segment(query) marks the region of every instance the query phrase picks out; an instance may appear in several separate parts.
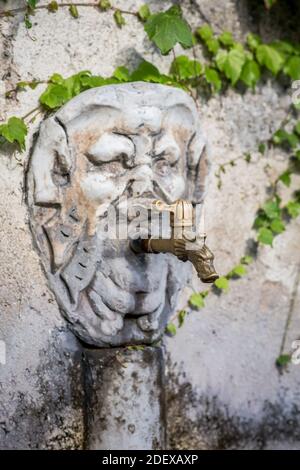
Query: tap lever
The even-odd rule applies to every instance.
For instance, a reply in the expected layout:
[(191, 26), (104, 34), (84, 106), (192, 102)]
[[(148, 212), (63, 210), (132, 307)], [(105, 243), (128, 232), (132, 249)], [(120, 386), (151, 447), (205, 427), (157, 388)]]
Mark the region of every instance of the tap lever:
[(171, 230), (171, 237), (167, 239), (157, 238), (150, 238), (145, 240), (141, 240), (141, 245), (142, 251), (149, 253), (172, 253), (179, 259), (184, 262), (189, 260), (194, 266), (201, 281), (205, 283), (212, 283), (219, 277), (213, 265), (214, 255), (205, 243), (206, 237), (196, 237), (195, 233), (191, 230), (194, 222), (194, 209), (191, 202), (183, 200), (178, 200), (169, 205), (159, 200), (153, 202), (152, 207), (160, 211), (167, 211), (171, 212), (170, 224)]
[(153, 204), (154, 208), (159, 211), (169, 211), (171, 214), (171, 227), (176, 227), (180, 228), (187, 227), (192, 227), (194, 222), (194, 211), (193, 206), (191, 202), (184, 200), (180, 199), (169, 205), (160, 200), (155, 201)]

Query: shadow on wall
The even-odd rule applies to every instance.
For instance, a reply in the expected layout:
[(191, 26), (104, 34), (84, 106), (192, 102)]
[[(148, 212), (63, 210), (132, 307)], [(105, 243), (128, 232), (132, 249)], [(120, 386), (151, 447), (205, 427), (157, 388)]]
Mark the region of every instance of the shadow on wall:
[(299, 17), (300, 19), (300, 4), (299, 0), (278, 0), (270, 10), (267, 10), (264, 3), (264, 0), (235, 0), (235, 8), (238, 14), (241, 24), (243, 30), (255, 33), (261, 35), (264, 40), (281, 39), (287, 39), (295, 42), (299, 42), (300, 38)]
[(220, 402), (217, 396), (200, 396), (193, 388), (190, 382), (186, 380), (185, 374), (178, 368), (177, 364), (171, 364), (168, 358), (168, 378), (166, 399), (167, 403), (167, 424), (168, 448), (180, 450), (217, 450), (240, 449), (261, 450), (270, 448), (299, 449), (300, 429), (300, 409), (294, 404), (288, 412), (285, 403), (273, 403), (266, 401), (258, 418), (243, 417), (241, 412), (239, 416), (231, 414), (226, 404)]

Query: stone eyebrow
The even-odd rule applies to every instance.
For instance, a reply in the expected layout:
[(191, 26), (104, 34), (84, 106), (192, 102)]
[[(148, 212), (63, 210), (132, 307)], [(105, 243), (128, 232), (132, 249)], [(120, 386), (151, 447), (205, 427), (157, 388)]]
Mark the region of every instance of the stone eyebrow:
[(118, 159), (120, 156), (124, 156), (128, 158), (132, 157), (135, 153), (135, 147), (133, 142), (130, 137), (122, 134), (112, 133), (104, 133), (87, 151), (87, 157), (95, 163), (108, 162)]
[(172, 135), (166, 134), (155, 143), (154, 151), (156, 156), (166, 156), (172, 163), (176, 163), (179, 160), (181, 152), (179, 147), (174, 136)]

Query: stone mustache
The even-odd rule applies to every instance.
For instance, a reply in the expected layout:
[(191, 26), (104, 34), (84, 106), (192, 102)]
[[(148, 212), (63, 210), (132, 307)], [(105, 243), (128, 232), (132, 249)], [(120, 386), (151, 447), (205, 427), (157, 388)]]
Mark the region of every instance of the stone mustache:
[(199, 126), (197, 111), (193, 100), (182, 90), (158, 84), (136, 82), (131, 84), (110, 85), (89, 90), (74, 98), (55, 114), (42, 123), (29, 164), (27, 175), (27, 195), (32, 233), (47, 277), (63, 314), (78, 337), (87, 344), (99, 347), (133, 344), (149, 344), (160, 338), (171, 312), (176, 309), (176, 300), (181, 289), (189, 280), (191, 273), (191, 263), (182, 263), (170, 254), (136, 254), (131, 250), (128, 240), (111, 240), (107, 223), (107, 210), (113, 205), (120, 215), (124, 200), (128, 201), (128, 212), (126, 217), (130, 217), (130, 208), (137, 204), (146, 204), (158, 198), (168, 204), (180, 198), (199, 204), (203, 199), (208, 166), (204, 139)]

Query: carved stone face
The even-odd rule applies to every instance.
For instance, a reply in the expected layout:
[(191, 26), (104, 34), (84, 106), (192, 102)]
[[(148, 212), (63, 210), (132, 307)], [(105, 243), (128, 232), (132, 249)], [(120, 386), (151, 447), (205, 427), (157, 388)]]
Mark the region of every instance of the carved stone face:
[(206, 175), (206, 160), (204, 154), (204, 142), (198, 128), (197, 113), (192, 99), (183, 91), (166, 86), (136, 82), (132, 84), (112, 85), (87, 91), (72, 100), (58, 112), (42, 124), (29, 166), (28, 177), (28, 199), (32, 231), (47, 276), (62, 311), (70, 323), (74, 332), (86, 343), (97, 346), (150, 343), (158, 339), (166, 324), (169, 314), (175, 309), (177, 294), (188, 279), (190, 266), (167, 254), (151, 254), (137, 255), (131, 251), (128, 240), (112, 240), (109, 235), (110, 229), (107, 223), (107, 210), (113, 206), (122, 214), (124, 200), (128, 201), (128, 219), (134, 218), (136, 212), (132, 210), (135, 204), (146, 204), (158, 198), (170, 204), (180, 197), (199, 203), (203, 195), (204, 182)]

